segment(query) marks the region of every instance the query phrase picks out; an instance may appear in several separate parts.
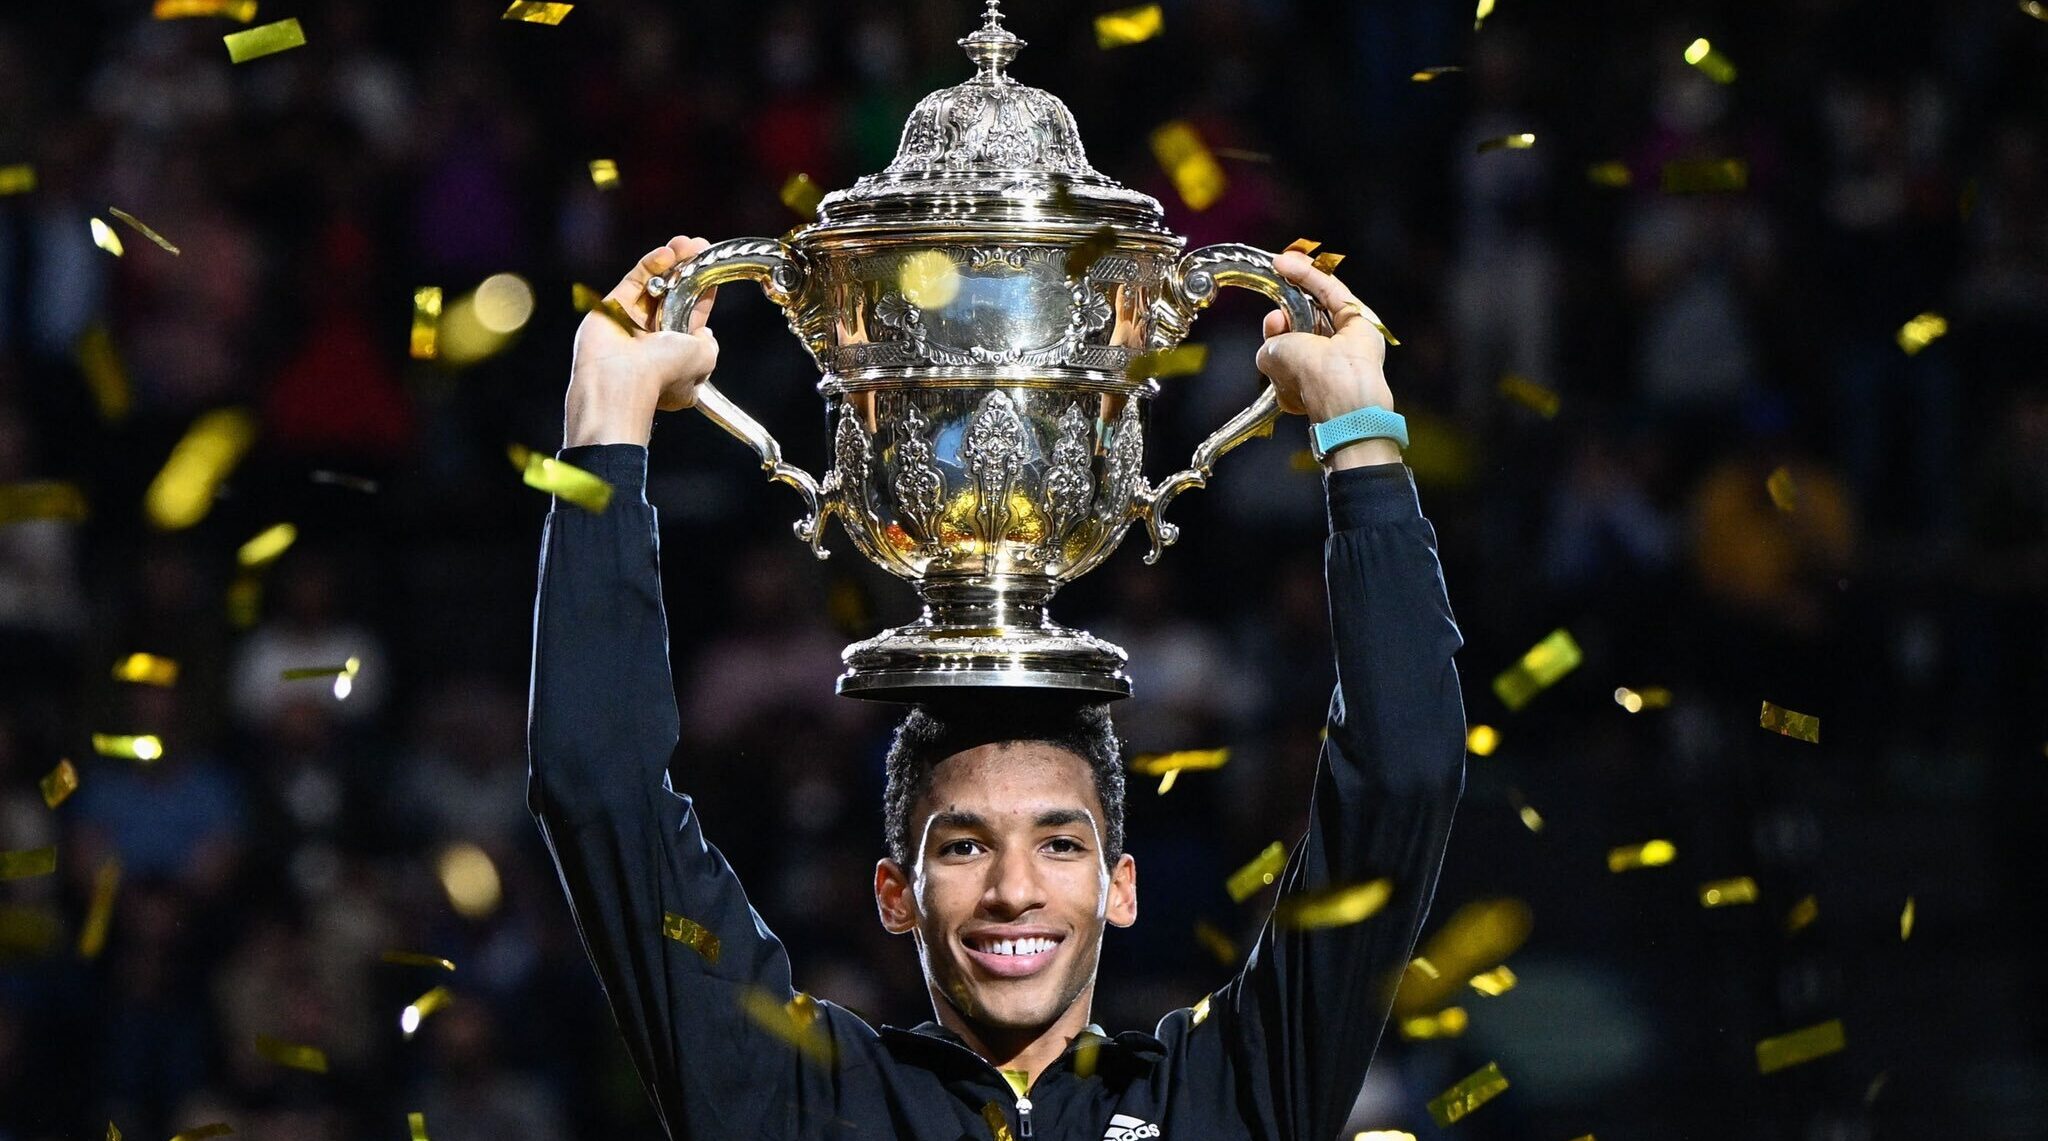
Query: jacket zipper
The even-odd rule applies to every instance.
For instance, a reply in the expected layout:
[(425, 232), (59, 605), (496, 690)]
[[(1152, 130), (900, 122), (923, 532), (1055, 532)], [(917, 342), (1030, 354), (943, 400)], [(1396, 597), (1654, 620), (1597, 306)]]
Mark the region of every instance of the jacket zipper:
[(1032, 1110), (1032, 1102), (1028, 1096), (1020, 1096), (1017, 1100), (1016, 1105), (1019, 1121), (1019, 1129), (1018, 1133), (1020, 1140), (1033, 1138), (1033, 1131), (1031, 1114)]

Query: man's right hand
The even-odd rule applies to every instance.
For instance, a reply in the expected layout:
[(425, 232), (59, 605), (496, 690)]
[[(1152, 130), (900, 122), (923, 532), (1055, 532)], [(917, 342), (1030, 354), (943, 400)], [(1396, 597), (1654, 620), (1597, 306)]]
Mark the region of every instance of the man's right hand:
[[(693, 406), (698, 385), (710, 376), (717, 362), (718, 346), (706, 323), (715, 299), (715, 289), (701, 298), (690, 316), (690, 332), (660, 331), (627, 332), (609, 315), (596, 307), (587, 313), (577, 331), (565, 409), (564, 447), (615, 443), (648, 444), (655, 410), (671, 411)], [(649, 253), (608, 294), (642, 330), (657, 330), (660, 302), (646, 291), (646, 282), (707, 249), (708, 240), (680, 236)]]

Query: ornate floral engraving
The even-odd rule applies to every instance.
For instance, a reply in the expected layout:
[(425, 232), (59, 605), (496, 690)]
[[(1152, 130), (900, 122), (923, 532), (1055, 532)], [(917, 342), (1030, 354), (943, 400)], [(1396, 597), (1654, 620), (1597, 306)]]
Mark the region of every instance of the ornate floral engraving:
[(1085, 516), (1094, 495), (1092, 468), (1093, 453), (1090, 423), (1077, 401), (1062, 414), (1057, 424), (1057, 439), (1042, 490), (1042, 506), (1047, 525), (1043, 542), (1045, 559), (1050, 560), (1063, 542), (1071, 525)]
[[(993, 343), (953, 344), (936, 340), (923, 308), (895, 288), (882, 293), (872, 314), (881, 327), (902, 334), (901, 343), (916, 362), (956, 367), (1020, 364), (1032, 367), (1055, 367), (1071, 364), (1087, 337), (1109, 326), (1116, 316), (1113, 304), (1091, 281), (1071, 281), (1065, 278), (1063, 249), (1034, 245), (942, 248), (938, 251), (962, 264), (966, 273), (1025, 275), (1050, 293), (996, 319), (976, 319), (970, 326), (975, 336)], [(1064, 315), (1051, 298), (1065, 296)], [(1004, 343), (1014, 337), (1027, 344)], [(1055, 324), (1064, 316), (1064, 329)]]
[(944, 498), (944, 476), (935, 461), (935, 448), (929, 437), (930, 423), (913, 402), (906, 401), (903, 414), (895, 423), (895, 469), (892, 486), (897, 509), (915, 528), (912, 537), (919, 541), (921, 553), (930, 556), (940, 549), (939, 520)]
[(984, 398), (969, 425), (960, 454), (974, 488), (976, 530), (986, 562), (992, 566), (1000, 545), (1010, 530), (1011, 510), (1010, 498), (1022, 467), (1027, 440), (1024, 425), (1009, 394), (997, 389)]
[(872, 439), (851, 407), (842, 409), (835, 434), (834, 445), (835, 467), (825, 478), (822, 490), (828, 494), (838, 494), (842, 509), (852, 519), (864, 519), (868, 514), (868, 473), (872, 463)]
[(1137, 397), (1128, 397), (1116, 424), (1106, 458), (1107, 478), (1104, 493), (1097, 502), (1097, 518), (1106, 525), (1115, 526), (1125, 521), (1131, 504), (1142, 481), (1143, 445), (1143, 430)]

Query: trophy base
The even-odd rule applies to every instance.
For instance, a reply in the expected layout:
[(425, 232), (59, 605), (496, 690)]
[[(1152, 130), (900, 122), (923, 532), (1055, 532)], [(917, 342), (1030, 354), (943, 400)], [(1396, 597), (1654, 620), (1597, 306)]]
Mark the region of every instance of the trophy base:
[(1123, 669), (1128, 657), (1120, 647), (1089, 634), (1049, 623), (1025, 628), (951, 625), (932, 621), (929, 612), (924, 620), (848, 646), (841, 656), (849, 668), (835, 684), (839, 694), (860, 699), (897, 702), (926, 701), (975, 689), (1066, 691), (1107, 701), (1130, 697), (1131, 684)]

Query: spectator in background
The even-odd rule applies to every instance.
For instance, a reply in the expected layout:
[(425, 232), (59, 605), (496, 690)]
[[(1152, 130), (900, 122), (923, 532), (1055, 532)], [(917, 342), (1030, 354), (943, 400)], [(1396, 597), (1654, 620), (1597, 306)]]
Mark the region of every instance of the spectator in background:
[[(292, 552), (272, 569), (267, 585), (269, 616), (245, 639), (233, 666), (231, 703), (241, 727), (259, 731), (299, 700), (331, 705), (331, 716), (348, 725), (370, 724), (382, 711), (390, 682), (384, 641), (375, 631), (345, 615), (344, 572), (335, 559), (324, 552)], [(334, 678), (283, 680), (285, 670), (333, 666), (338, 669), (353, 657), (360, 663), (344, 697), (336, 695)]]

